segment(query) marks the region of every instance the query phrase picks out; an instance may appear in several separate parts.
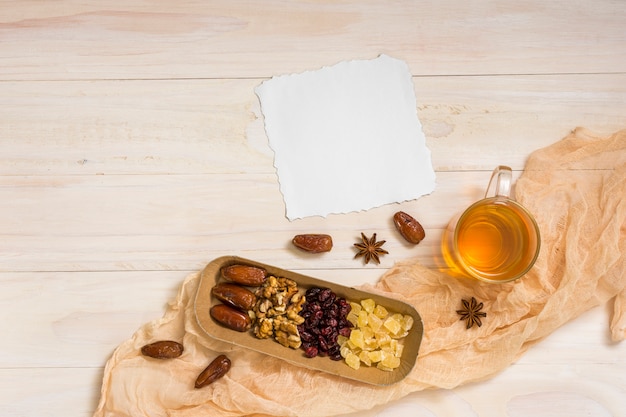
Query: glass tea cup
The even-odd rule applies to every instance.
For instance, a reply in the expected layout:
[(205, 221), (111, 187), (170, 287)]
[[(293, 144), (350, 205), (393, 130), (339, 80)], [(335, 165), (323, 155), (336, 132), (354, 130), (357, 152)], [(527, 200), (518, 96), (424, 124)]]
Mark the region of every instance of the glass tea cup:
[[(493, 172), (484, 198), (474, 203), (459, 215), (452, 219), (444, 233), (442, 243), (443, 256), (448, 266), (456, 273), (490, 283), (501, 283), (516, 280), (528, 272), (536, 261), (540, 248), (540, 233), (535, 219), (524, 207), (510, 197), (512, 174), (511, 168), (506, 166), (498, 166)], [(492, 188), (495, 192), (490, 197)]]

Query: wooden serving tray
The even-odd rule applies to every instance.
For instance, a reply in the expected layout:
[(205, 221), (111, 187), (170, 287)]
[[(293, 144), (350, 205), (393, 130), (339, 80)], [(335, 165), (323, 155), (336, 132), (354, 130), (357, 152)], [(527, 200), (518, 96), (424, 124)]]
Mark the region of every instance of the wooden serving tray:
[[(295, 365), (325, 372), (357, 381), (381, 386), (394, 384), (402, 379), (414, 368), (423, 334), (423, 325), (420, 315), (413, 307), (401, 301), (343, 286), (254, 261), (234, 256), (226, 256), (215, 259), (202, 270), (200, 282), (195, 301), (195, 313), (199, 325), (209, 337), (279, 358)], [(221, 280), (220, 269), (233, 264), (243, 264), (264, 268), (268, 273), (277, 277), (285, 277), (296, 281), (302, 293), (312, 287), (327, 287), (336, 293), (338, 297), (343, 297), (350, 301), (358, 302), (369, 297), (392, 312), (411, 315), (415, 321), (413, 327), (403, 340), (404, 348), (400, 366), (393, 371), (383, 371), (373, 367), (362, 366), (357, 370), (352, 369), (343, 361), (334, 361), (326, 357), (307, 358), (302, 349), (291, 349), (283, 346), (272, 339), (258, 339), (250, 332), (238, 332), (227, 328), (214, 321), (209, 313), (210, 307), (219, 302), (211, 293), (212, 287)]]

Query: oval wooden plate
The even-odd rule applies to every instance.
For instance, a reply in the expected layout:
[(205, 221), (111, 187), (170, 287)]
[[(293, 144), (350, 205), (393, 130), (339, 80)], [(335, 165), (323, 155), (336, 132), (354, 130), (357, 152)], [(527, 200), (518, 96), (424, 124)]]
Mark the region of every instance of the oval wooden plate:
[[(235, 256), (226, 256), (215, 259), (202, 270), (200, 282), (195, 301), (195, 314), (200, 327), (210, 337), (279, 358), (293, 364), (362, 382), (381, 386), (393, 384), (403, 379), (413, 368), (416, 362), (423, 333), (423, 324), (420, 316), (416, 310), (408, 304), (394, 299), (340, 285)], [(302, 349), (291, 349), (283, 346), (271, 339), (257, 339), (252, 332), (238, 332), (227, 328), (214, 321), (209, 313), (210, 307), (219, 302), (211, 293), (212, 287), (221, 280), (220, 269), (233, 264), (243, 264), (263, 268), (271, 275), (288, 278), (296, 281), (303, 292), (312, 287), (327, 287), (336, 293), (338, 297), (343, 297), (350, 301), (358, 302), (363, 299), (370, 298), (393, 313), (407, 314), (413, 317), (415, 323), (404, 340), (404, 349), (399, 367), (393, 371), (383, 371), (373, 367), (362, 366), (357, 370), (352, 369), (343, 361), (334, 361), (326, 357), (307, 358)]]

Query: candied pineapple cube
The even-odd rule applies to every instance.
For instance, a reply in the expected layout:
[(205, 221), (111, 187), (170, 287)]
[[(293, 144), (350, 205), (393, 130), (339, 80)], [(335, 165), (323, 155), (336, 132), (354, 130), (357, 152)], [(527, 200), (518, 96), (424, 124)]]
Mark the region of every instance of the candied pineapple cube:
[(346, 344), (346, 346), (353, 351), (360, 350), (353, 342), (352, 340), (348, 340)]
[(351, 332), (350, 337), (350, 341), (354, 346), (359, 348), (362, 349), (364, 348), (364, 340), (362, 331), (359, 329), (353, 329)]
[(384, 321), (383, 326), (387, 329), (393, 334), (398, 334), (402, 329), (402, 327), (399, 321), (394, 317), (396, 315), (389, 317)]
[(376, 363), (382, 361), (385, 357), (384, 352), (381, 350), (374, 350), (376, 351), (372, 351), (368, 352), (369, 358), (372, 363)]
[(379, 362), (376, 367), (380, 370), (390, 372), (394, 371), (394, 368), (390, 368), (383, 365), (381, 364), (383, 363)]
[(369, 357), (369, 353), (365, 351), (363, 351), (359, 354), (359, 358), (363, 364), (367, 366), (371, 366), (372, 363), (370, 358)]
[(358, 321), (359, 313), (354, 311), (351, 311), (346, 317), (347, 320), (354, 326), (358, 326)]
[(358, 303), (350, 301), (349, 303), (351, 307), (351, 312), (353, 312), (357, 314), (361, 311), (362, 307), (360, 303)]
[(343, 358), (346, 358), (350, 353), (351, 355), (352, 351), (348, 345), (346, 344), (340, 348), (340, 353)]
[(414, 319), (412, 316), (408, 315), (404, 315), (403, 318), (402, 326), (404, 330), (408, 332), (413, 326), (414, 324)]
[(383, 350), (395, 355), (397, 346), (397, 340), (395, 339), (391, 339), (388, 344), (381, 346), (381, 350)]
[(392, 369), (398, 368), (400, 364), (400, 358), (394, 355), (385, 355), (385, 356), (380, 362), (381, 365)]
[(387, 309), (384, 306), (380, 305), (376, 305), (376, 306), (373, 311), (374, 314), (381, 319), (385, 319), (387, 317), (388, 313)]
[(363, 299), (365, 300), (361, 300), (361, 305), (365, 311), (366, 311), (369, 313), (373, 312), (374, 309), (376, 305), (375, 301), (372, 299)]
[(356, 355), (352, 353), (349, 353), (345, 359), (345, 361), (351, 368), (356, 370), (359, 369), (361, 361), (359, 357), (359, 356)]
[(396, 350), (395, 355), (400, 358), (402, 356), (404, 348), (404, 346), (402, 343), (398, 343), (396, 347)]
[(407, 336), (409, 332), (401, 329), (398, 333), (390, 335), (394, 338), (397, 339), (401, 339)]
[(363, 310), (359, 312), (358, 318), (357, 325), (359, 328), (363, 328), (367, 327), (368, 323), (368, 313), (364, 310)]
[(383, 322), (381, 318), (379, 317), (374, 313), (370, 313), (368, 316), (368, 323), (369, 327), (373, 332), (377, 332), (380, 328), (381, 327)]
[(364, 348), (362, 349), (370, 351), (378, 349), (379, 347), (377, 340), (374, 338), (368, 338), (370, 339), (365, 339), (364, 346)]
[(385, 331), (380, 331), (375, 333), (375, 337), (377, 340), (379, 344), (379, 346), (383, 346), (390, 343), (391, 339), (392, 340), (390, 335)]
[(362, 331), (364, 339), (366, 339), (373, 338), (375, 334), (373, 330), (368, 326), (360, 329)]
[(397, 339), (392, 339), (389, 344), (389, 346), (394, 353), (397, 351), (397, 348), (399, 344)]

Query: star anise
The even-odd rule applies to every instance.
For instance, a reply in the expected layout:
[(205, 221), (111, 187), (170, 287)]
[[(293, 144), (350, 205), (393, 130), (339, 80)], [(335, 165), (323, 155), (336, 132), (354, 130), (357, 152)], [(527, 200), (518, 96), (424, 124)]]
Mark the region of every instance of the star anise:
[(486, 317), (486, 313), (481, 311), (483, 307), (483, 303), (478, 303), (476, 299), (473, 296), (470, 301), (462, 299), (463, 309), (457, 310), (457, 314), (461, 315), (460, 320), (467, 320), (466, 329), (470, 329), (475, 324), (480, 328), (482, 324), (481, 317)]
[(379, 264), (380, 264), (380, 256), (389, 253), (380, 247), (387, 241), (383, 240), (376, 242), (376, 233), (369, 239), (361, 232), (362, 243), (357, 243), (353, 245), (359, 249), (354, 258), (357, 258), (364, 255), (364, 261), (366, 265), (372, 260)]

